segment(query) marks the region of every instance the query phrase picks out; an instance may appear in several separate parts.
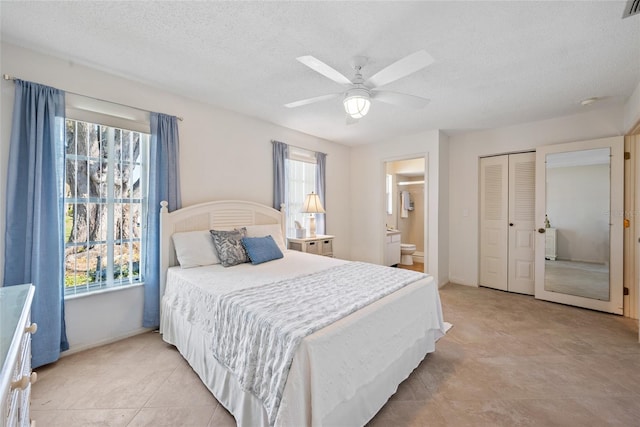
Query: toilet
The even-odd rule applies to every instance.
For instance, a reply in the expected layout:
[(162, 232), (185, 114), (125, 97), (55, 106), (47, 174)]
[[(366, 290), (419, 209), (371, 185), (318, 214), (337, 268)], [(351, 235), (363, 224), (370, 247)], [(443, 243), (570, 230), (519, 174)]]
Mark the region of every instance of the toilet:
[(416, 250), (416, 246), (415, 244), (405, 243), (401, 243), (401, 259), (400, 264), (405, 265), (413, 265), (413, 259), (412, 255)]

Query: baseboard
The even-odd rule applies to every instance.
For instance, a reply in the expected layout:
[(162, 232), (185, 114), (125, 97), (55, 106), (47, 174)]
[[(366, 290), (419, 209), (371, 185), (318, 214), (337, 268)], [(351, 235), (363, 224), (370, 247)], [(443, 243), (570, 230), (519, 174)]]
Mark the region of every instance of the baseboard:
[(467, 281), (461, 278), (451, 277), (449, 279), (449, 283), (467, 286), (474, 287), (479, 287), (477, 283), (471, 283), (465, 282)]
[(445, 286), (451, 282), (447, 281), (443, 283), (438, 285), (438, 287), (439, 289), (444, 287)]
[(140, 328), (116, 337), (112, 337), (93, 343), (75, 346), (66, 351), (61, 353), (60, 357), (64, 357), (69, 356), (73, 354), (91, 349), (116, 342), (127, 338), (145, 333), (154, 330), (149, 328)]

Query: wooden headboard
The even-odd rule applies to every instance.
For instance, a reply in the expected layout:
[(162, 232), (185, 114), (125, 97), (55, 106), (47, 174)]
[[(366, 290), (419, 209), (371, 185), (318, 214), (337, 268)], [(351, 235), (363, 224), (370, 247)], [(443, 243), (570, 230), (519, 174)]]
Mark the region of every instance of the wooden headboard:
[(238, 227), (251, 225), (280, 224), (282, 229), (282, 235), (286, 237), (286, 225), (284, 204), (279, 211), (268, 206), (249, 201), (229, 200), (222, 200), (203, 203), (168, 212), (166, 200), (161, 202), (160, 219), (160, 295), (161, 299), (165, 289), (167, 269), (178, 264), (173, 243), (171, 236), (177, 232), (218, 229), (229, 230)]

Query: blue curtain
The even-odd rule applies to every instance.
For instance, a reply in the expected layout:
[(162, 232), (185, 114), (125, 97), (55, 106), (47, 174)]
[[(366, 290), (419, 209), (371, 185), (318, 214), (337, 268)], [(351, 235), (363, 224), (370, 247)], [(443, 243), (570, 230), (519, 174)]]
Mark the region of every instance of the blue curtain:
[(64, 92), (54, 88), (16, 79), (6, 194), (6, 210), (4, 286), (32, 283), (35, 287), (35, 294), (32, 306), (32, 321), (38, 324), (38, 330), (32, 341), (32, 366), (37, 367), (56, 361), (61, 353), (69, 348), (65, 330), (63, 285), (64, 275), (64, 217), (63, 208), (64, 186), (64, 121), (65, 107)]
[(160, 266), (160, 202), (167, 200), (169, 212), (181, 208), (181, 200), (179, 180), (179, 142), (177, 118), (159, 113), (151, 113), (151, 139), (149, 151), (149, 190), (147, 202), (147, 224), (143, 238), (143, 243), (146, 248), (144, 274), (145, 293), (143, 319), (143, 326), (150, 328), (158, 327), (160, 319), (159, 314), (160, 294), (159, 296)]
[(274, 174), (273, 207), (279, 211), (281, 208), (281, 204), (286, 203), (286, 160), (288, 157), (288, 145), (278, 141), (272, 140), (273, 148), (273, 168)]
[[(326, 191), (326, 154), (324, 153), (316, 152), (316, 160), (317, 164), (316, 171), (316, 191), (321, 201), (323, 207), (327, 210), (325, 195)], [(317, 234), (326, 234), (326, 223), (325, 218), (326, 214), (316, 214), (316, 229)]]

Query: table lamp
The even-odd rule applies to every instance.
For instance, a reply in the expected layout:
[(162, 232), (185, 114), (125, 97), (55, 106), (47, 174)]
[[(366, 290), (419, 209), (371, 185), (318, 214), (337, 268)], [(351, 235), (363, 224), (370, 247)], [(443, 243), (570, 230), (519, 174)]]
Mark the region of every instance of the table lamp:
[(312, 192), (307, 195), (303, 206), (302, 213), (309, 213), (309, 225), (310, 237), (316, 237), (316, 232), (315, 215), (313, 214), (320, 213), (326, 213), (321, 203), (319, 196), (316, 193)]

